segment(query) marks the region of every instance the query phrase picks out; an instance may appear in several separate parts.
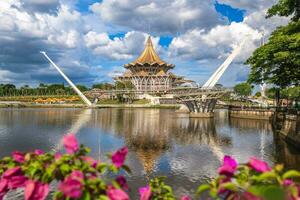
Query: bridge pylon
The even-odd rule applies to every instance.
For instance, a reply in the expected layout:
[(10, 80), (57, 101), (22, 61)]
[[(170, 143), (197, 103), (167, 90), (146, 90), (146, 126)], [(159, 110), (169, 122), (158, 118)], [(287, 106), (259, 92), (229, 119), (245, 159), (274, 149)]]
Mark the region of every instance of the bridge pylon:
[(230, 92), (229, 90), (223, 89), (218, 89), (212, 88), (208, 89), (200, 88), (191, 88), (189, 91), (186, 87), (185, 90), (175, 92), (174, 96), (177, 100), (177, 102), (183, 105), (188, 109), (189, 114), (191, 118), (210, 118), (214, 116), (214, 110), (218, 99), (225, 94)]

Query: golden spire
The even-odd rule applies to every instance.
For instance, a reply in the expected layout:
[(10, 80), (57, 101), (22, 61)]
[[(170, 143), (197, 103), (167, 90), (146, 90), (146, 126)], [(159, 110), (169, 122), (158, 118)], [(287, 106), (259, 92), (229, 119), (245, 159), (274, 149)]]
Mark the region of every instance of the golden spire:
[(165, 62), (161, 60), (157, 53), (155, 51), (152, 43), (151, 36), (149, 36), (147, 40), (146, 45), (144, 50), (138, 58), (130, 64), (138, 64), (136, 63), (145, 64), (145, 63), (152, 64), (156, 63), (161, 64), (166, 64)]

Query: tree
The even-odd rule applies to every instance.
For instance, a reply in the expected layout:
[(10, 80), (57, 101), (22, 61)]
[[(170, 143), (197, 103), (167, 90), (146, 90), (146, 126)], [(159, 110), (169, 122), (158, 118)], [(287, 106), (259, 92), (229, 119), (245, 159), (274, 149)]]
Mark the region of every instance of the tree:
[(122, 81), (116, 81), (115, 83), (115, 87), (117, 90), (121, 90), (125, 89), (130, 90), (134, 89), (134, 86), (131, 81), (126, 81), (120, 82)]
[(100, 84), (95, 84), (91, 87), (94, 89), (95, 88), (105, 90), (110, 90), (114, 89), (114, 85), (113, 85), (109, 83), (98, 83)]
[(273, 84), (278, 87), (285, 88), (294, 85), (300, 85), (300, 39), (299, 4), (300, 0), (279, 0), (279, 3), (268, 10), (268, 17), (271, 17), (275, 15), (286, 16), (293, 16), (292, 21), (286, 26), (280, 27), (271, 34), (268, 43), (255, 50), (251, 57), (245, 62), (251, 66), (251, 71), (248, 79), (250, 83), (260, 84), (264, 80), (265, 82)]
[(279, 0), (279, 2), (278, 3), (274, 5), (268, 10), (267, 15), (268, 18), (276, 15), (283, 16), (292, 16), (292, 21), (298, 21), (300, 17), (300, 1), (298, 0)]
[(262, 97), (261, 92), (256, 92), (255, 95), (255, 97), (261, 97), (261, 95)]
[(84, 92), (88, 90), (88, 88), (86, 86), (82, 85), (76, 85), (77, 88), (82, 92)]
[(246, 83), (241, 83), (234, 86), (234, 92), (238, 95), (242, 97), (245, 97), (251, 95), (253, 87), (254, 86), (252, 86), (248, 83), (244, 82)]

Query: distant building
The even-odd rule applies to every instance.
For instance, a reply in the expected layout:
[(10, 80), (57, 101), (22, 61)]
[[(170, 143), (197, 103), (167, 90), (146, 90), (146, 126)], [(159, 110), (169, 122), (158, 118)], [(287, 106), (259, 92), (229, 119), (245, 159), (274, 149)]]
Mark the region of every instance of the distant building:
[(175, 65), (166, 63), (165, 61), (161, 60), (157, 53), (155, 52), (150, 35), (147, 40), (146, 45), (144, 50), (138, 58), (134, 61), (123, 66), (127, 69), (122, 76), (113, 77), (115, 81), (126, 82), (131, 82), (134, 86), (137, 91), (166, 91), (183, 83), (189, 82), (188, 80), (184, 80), (183, 76), (177, 76), (169, 71), (175, 67)]

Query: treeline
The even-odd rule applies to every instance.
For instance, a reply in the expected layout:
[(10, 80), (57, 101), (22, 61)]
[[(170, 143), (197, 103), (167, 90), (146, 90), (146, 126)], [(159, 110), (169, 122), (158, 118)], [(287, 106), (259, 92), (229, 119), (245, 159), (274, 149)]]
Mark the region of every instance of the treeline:
[[(293, 87), (281, 88), (276, 88), (274, 87), (266, 89), (266, 97), (270, 98), (271, 99), (275, 99), (276, 97), (276, 91), (279, 91), (280, 97), (282, 99), (288, 99), (293, 100), (300, 101), (300, 86), (291, 86)], [(234, 93), (242, 97), (246, 97), (252, 95), (254, 87), (254, 86), (246, 82), (242, 83), (241, 83), (234, 86)], [(256, 92), (254, 96), (259, 97), (261, 96), (261, 92)]]
[[(33, 96), (54, 95), (74, 95), (75, 93), (73, 89), (69, 86), (65, 86), (64, 84), (47, 84), (41, 83), (36, 87), (30, 87), (29, 85), (25, 85), (18, 88), (16, 85), (12, 84), (0, 84), (0, 96)], [(118, 89), (116, 90), (125, 89), (134, 89), (133, 85), (129, 82), (122, 83), (120, 82), (115, 82), (114, 84), (108, 83), (103, 83), (95, 84), (90, 88), (83, 85), (76, 85), (79, 89), (80, 91), (84, 92), (95, 88), (105, 90), (109, 90)]]

